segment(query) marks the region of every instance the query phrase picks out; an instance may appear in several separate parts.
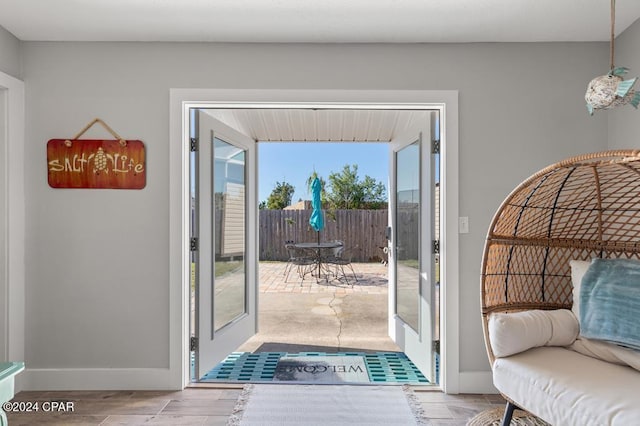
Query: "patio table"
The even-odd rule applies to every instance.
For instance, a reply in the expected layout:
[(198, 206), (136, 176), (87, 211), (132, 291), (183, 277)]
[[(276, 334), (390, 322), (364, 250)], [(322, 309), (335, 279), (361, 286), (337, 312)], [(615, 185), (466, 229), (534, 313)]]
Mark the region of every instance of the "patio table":
[[(308, 250), (312, 250), (314, 252), (317, 274), (318, 279), (321, 277), (322, 265), (323, 264), (321, 250), (325, 249), (334, 249), (342, 246), (344, 243), (333, 241), (335, 242), (307, 242), (295, 243), (294, 247), (298, 249)], [(326, 278), (328, 282), (328, 278), (326, 277)]]

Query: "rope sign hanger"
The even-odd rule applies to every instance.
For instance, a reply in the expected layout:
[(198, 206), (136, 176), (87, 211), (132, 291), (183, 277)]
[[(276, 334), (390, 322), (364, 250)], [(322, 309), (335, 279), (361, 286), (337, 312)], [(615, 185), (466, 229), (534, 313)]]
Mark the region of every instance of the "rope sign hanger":
[(70, 147), (72, 146), (72, 140), (77, 140), (87, 131), (95, 124), (97, 123), (103, 126), (112, 136), (119, 141), (122, 147), (126, 147), (127, 141), (121, 137), (109, 126), (105, 122), (99, 118), (95, 118), (94, 120), (89, 123), (77, 134), (70, 140), (69, 139), (65, 140), (65, 146)]

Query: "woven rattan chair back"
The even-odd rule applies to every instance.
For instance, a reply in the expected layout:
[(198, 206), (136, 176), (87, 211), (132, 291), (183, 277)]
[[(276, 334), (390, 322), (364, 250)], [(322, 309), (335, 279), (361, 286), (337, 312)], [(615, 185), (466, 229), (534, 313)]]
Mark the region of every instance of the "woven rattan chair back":
[(487, 328), (488, 316), (493, 312), (505, 312), (535, 309), (570, 309), (572, 305), (572, 289), (570, 263), (572, 259), (587, 260), (595, 257), (606, 258), (640, 258), (640, 150), (602, 152), (574, 157), (545, 168), (522, 183), (508, 196), (497, 211), (488, 231), (481, 269), (481, 304), (485, 342), (491, 365), (495, 358), (491, 350)]

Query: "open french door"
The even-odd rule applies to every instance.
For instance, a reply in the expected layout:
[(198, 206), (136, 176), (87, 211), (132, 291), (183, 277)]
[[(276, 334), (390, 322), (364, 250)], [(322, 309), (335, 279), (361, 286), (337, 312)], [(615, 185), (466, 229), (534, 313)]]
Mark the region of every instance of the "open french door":
[(431, 383), (438, 383), (434, 359), (437, 346), (436, 308), (438, 301), (436, 295), (436, 255), (434, 251), (435, 231), (434, 195), (435, 189), (434, 159), (431, 148), (432, 138), (431, 113), (425, 112), (424, 123), (390, 142), (390, 174), (389, 209), (390, 229), (389, 236), (389, 335)]
[(206, 109), (196, 109), (190, 114), (192, 122), (192, 134), (197, 135), (197, 151), (192, 157), (192, 190), (195, 195), (195, 205), (192, 210), (192, 235), (198, 243), (193, 247), (195, 312), (192, 318), (195, 337), (192, 341), (192, 349), (195, 353), (195, 377), (197, 380), (257, 332), (257, 210), (256, 145), (255, 141), (218, 121), (208, 114)]

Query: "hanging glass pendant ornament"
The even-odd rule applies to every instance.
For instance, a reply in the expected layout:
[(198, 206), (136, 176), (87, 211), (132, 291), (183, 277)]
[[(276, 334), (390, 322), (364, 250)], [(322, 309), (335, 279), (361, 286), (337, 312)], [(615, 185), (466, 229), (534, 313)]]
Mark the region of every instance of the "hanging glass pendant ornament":
[(587, 103), (587, 109), (590, 115), (593, 115), (594, 111), (600, 109), (610, 109), (619, 106), (630, 104), (637, 109), (640, 102), (640, 92), (636, 92), (633, 88), (638, 78), (625, 80), (623, 76), (628, 72), (628, 68), (622, 67), (615, 67), (614, 62), (614, 49), (615, 5), (615, 0), (611, 0), (610, 51), (610, 70), (608, 74), (594, 78), (589, 84), (585, 95), (585, 99)]

